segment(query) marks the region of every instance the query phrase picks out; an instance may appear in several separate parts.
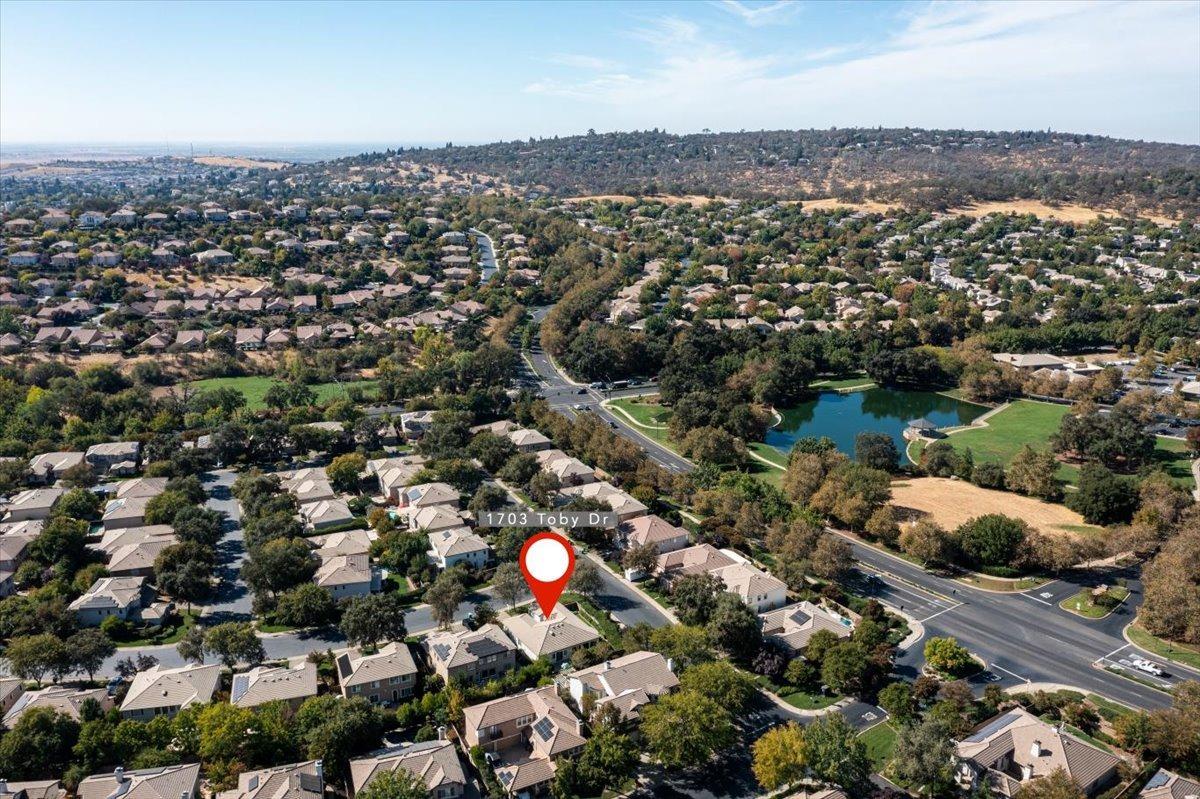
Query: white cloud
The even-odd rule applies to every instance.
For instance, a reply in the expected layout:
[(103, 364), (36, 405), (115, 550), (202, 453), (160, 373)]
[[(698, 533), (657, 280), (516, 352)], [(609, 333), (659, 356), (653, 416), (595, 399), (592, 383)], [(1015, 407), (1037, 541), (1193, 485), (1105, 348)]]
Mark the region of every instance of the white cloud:
[(749, 52), (714, 40), (694, 22), (669, 17), (632, 33), (648, 46), (646, 67), (614, 71), (579, 81), (548, 79), (531, 84), (526, 90), (609, 106), (612, 127), (665, 125), (674, 130), (818, 127), (880, 124), (1005, 129), (1045, 128), (1193, 142), (1200, 140), (1200, 3), (1130, 2), (929, 3), (910, 14), (892, 37), (871, 47), (782, 54)]
[(779, 23), (785, 20), (800, 7), (798, 3), (787, 0), (780, 0), (763, 5), (751, 5), (740, 0), (720, 0), (717, 6), (736, 16), (746, 24), (755, 27)]
[(559, 65), (584, 70), (598, 71), (615, 69), (619, 65), (615, 61), (594, 56), (579, 54), (562, 53), (549, 56), (546, 60)]

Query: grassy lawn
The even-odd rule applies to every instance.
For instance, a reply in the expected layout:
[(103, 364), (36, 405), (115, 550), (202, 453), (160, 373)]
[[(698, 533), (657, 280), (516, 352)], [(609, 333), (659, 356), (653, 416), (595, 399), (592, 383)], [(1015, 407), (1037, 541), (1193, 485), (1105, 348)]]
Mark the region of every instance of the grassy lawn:
[(670, 410), (663, 407), (657, 402), (657, 397), (647, 396), (612, 400), (610, 404), (619, 407), (641, 424), (648, 427), (665, 427), (671, 414)]
[(617, 648), (621, 647), (621, 632), (619, 626), (609, 617), (608, 613), (599, 608), (587, 598), (577, 593), (567, 592), (562, 595), (560, 602), (569, 606), (573, 605), (576, 613), (587, 623), (596, 629), (604, 639)]
[[(264, 396), (273, 382), (277, 382), (276, 378), (264, 376), (248, 376), (244, 377), (214, 378), (191, 382), (190, 387), (196, 391), (201, 391), (228, 388), (239, 392), (245, 397), (248, 410), (259, 410), (265, 408)], [(316, 404), (322, 404), (346, 394), (346, 387), (352, 385), (362, 388), (367, 396), (374, 395), (378, 381), (357, 381), (352, 383), (336, 382), (314, 384), (310, 386), (316, 395)]]
[(1136, 622), (1126, 628), (1126, 633), (1129, 639), (1137, 646), (1160, 657), (1194, 668), (1200, 668), (1200, 647), (1176, 642), (1171, 642), (1153, 635), (1148, 632)]
[(198, 616), (194, 613), (178, 614), (172, 624), (163, 628), (154, 635), (142, 638), (125, 641), (115, 642), (118, 648), (128, 648), (176, 644), (196, 622)]
[[(1059, 428), (1062, 419), (1070, 410), (1069, 406), (1029, 400), (1017, 400), (1006, 408), (987, 419), (986, 426), (966, 429), (951, 434), (947, 440), (957, 449), (970, 447), (976, 463), (992, 462), (1007, 466), (1023, 445), (1029, 444), (1039, 449), (1047, 448), (1049, 439)], [(1174, 439), (1158, 437), (1154, 461), (1177, 482), (1189, 487), (1194, 486), (1185, 442)], [(1078, 478), (1080, 468), (1071, 464), (1060, 464), (1055, 476), (1072, 485)]]
[(1060, 607), (1071, 612), (1089, 619), (1100, 619), (1106, 616), (1130, 595), (1128, 589), (1122, 586), (1110, 586), (1105, 595), (1099, 602), (1093, 602), (1090, 590), (1086, 588), (1060, 602)]
[(840, 695), (812, 693), (787, 685), (780, 685), (761, 675), (755, 675), (754, 679), (762, 688), (773, 693), (786, 703), (801, 710), (819, 710), (829, 707), (842, 699)]
[(898, 733), (889, 723), (885, 722), (870, 728), (859, 735), (860, 739), (866, 747), (871, 761), (874, 773), (882, 773), (891, 760)]
[(840, 378), (820, 379), (810, 383), (810, 388), (819, 388), (823, 390), (834, 390), (856, 388), (860, 388), (864, 389), (874, 387), (876, 384), (868, 377), (864, 374)]

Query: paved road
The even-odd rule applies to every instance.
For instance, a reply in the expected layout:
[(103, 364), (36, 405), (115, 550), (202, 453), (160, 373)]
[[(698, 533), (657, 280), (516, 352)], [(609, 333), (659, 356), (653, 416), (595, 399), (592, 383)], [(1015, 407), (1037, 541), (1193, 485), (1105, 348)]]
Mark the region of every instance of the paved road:
[(498, 270), (493, 241), (487, 234), (475, 228), (470, 228), (469, 232), (476, 237), (476, 243), (480, 250), (481, 282), (485, 283), (492, 279)]
[(614, 574), (600, 559), (589, 553), (587, 556), (596, 566), (601, 578), (602, 588), (594, 598), (597, 604), (612, 614), (614, 618), (627, 627), (642, 623), (655, 627), (667, 626), (673, 622), (656, 607), (647, 601), (623, 579)]
[[(1136, 707), (1153, 708), (1170, 705), (1170, 695), (1109, 670), (1117, 670), (1167, 690), (1184, 679), (1200, 680), (1200, 672), (1150, 657), (1169, 672), (1163, 680), (1136, 673), (1127, 666), (1135, 649), (1123, 638), (1122, 629), (1132, 621), (1143, 596), (1136, 571), (1103, 575), (1081, 575), (1020, 594), (1000, 594), (967, 588), (954, 581), (934, 575), (910, 563), (854, 541), (854, 553), (864, 572), (876, 575), (874, 581), (862, 586), (865, 593), (922, 621), (926, 637), (952, 635), (990, 664), (989, 672), (973, 680), (977, 687), (992, 681), (1008, 688), (1032, 682), (1049, 682), (1075, 685)], [(1125, 578), (1131, 590), (1130, 598), (1102, 621), (1086, 620), (1058, 607), (1058, 603), (1092, 581), (1111, 580), (1118, 576)], [(623, 417), (600, 407), (598, 393), (590, 391), (574, 400), (614, 424), (616, 430), (642, 446), (654, 461), (673, 471), (689, 471), (692, 464), (646, 437)], [(544, 396), (554, 405), (579, 388), (563, 376), (544, 352), (528, 352), (526, 356)], [(924, 661), (920, 645), (899, 654), (897, 669), (904, 676), (915, 677)]]
[(241, 565), (246, 555), (239, 505), (230, 490), (237, 476), (231, 469), (221, 469), (205, 476), (205, 485), (210, 495), (204, 506), (225, 514), (224, 533), (216, 548), (220, 564), (215, 571), (220, 583), (212, 601), (201, 611), (207, 625), (230, 621), (249, 620), (252, 616), (252, 598), (246, 585), (240, 581), (238, 576)]

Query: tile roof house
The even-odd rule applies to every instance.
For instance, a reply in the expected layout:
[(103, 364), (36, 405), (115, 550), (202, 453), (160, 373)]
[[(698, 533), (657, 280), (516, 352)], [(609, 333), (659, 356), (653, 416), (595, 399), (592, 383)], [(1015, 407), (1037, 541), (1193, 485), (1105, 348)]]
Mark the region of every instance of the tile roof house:
[(140, 477), (118, 483), (115, 493), (116, 498), (149, 497), (153, 497), (165, 491), (168, 481), (167, 477)]
[(140, 496), (125, 496), (111, 500), (105, 505), (105, 509), (101, 518), (101, 522), (105, 530), (112, 530), (130, 527), (139, 527), (145, 525), (145, 516), (147, 504), (154, 497)]
[(166, 668), (157, 664), (148, 670), (137, 673), (133, 679), (120, 708), (121, 715), (126, 718), (142, 720), (161, 715), (173, 715), (181, 709), (197, 704), (204, 704), (210, 702), (217, 689), (221, 668), (219, 664), (197, 665), (187, 665), (175, 668)]
[(409, 486), (399, 493), (399, 507), (420, 508), (435, 506), (446, 506), (458, 509), (461, 493), (451, 485), (441, 482), (433, 482)]
[(411, 696), (415, 687), (418, 670), (408, 645), (403, 640), (387, 644), (374, 653), (367, 654), (360, 648), (351, 648), (336, 657), (336, 662), (341, 692), (345, 698), (362, 697), (376, 704), (390, 704), (399, 702)]
[(27, 691), (19, 695), (4, 716), (3, 721), (5, 727), (11, 729), (24, 713), (35, 708), (50, 708), (71, 718), (78, 721), (84, 702), (89, 699), (97, 700), (105, 711), (111, 708), (114, 702), (105, 688), (90, 688), (82, 689), (63, 686), (50, 686), (39, 690)]
[(378, 569), (371, 564), (367, 554), (336, 554), (322, 558), (313, 577), (313, 582), (329, 591), (336, 600), (345, 597), (359, 597), (380, 591), (382, 587), (382, 576)]
[(409, 529), (413, 531), (421, 530), (430, 533), (445, 530), (463, 528), (465, 524), (464, 514), (445, 504), (411, 509), (407, 517)]
[(516, 648), (500, 627), (491, 623), (480, 626), (477, 630), (447, 631), (438, 631), (427, 636), (422, 644), (432, 668), (448, 684), (459, 678), (478, 683), (497, 678), (514, 668), (516, 663)]
[(647, 515), (632, 519), (620, 525), (617, 532), (626, 547), (653, 545), (660, 554), (679, 550), (688, 546), (690, 542), (688, 531), (673, 525), (656, 515)]
[(240, 773), (237, 787), (214, 794), (214, 799), (323, 799), (325, 789), (323, 768), (320, 759), (280, 766)]
[(1021, 708), (1015, 708), (982, 724), (957, 743), (955, 778), (960, 786), (972, 791), (985, 786), (997, 795), (1012, 797), (1030, 780), (1047, 776), (1057, 769), (1064, 769), (1085, 796), (1094, 797), (1116, 781), (1120, 758), (1045, 722)]
[(568, 689), (580, 710), (584, 710), (584, 697), (589, 694), (595, 698), (596, 706), (611, 704), (618, 709), (622, 720), (631, 721), (639, 718), (641, 708), (679, 685), (679, 681), (673, 671), (673, 663), (658, 653), (642, 651), (629, 654), (573, 673), (569, 676)]
[(316, 664), (306, 660), (294, 666), (273, 667), (258, 666), (247, 672), (232, 675), (230, 703), (236, 706), (246, 708), (255, 707), (270, 701), (283, 701), (296, 710), (306, 698), (317, 695), (318, 679)]
[(847, 619), (806, 600), (761, 614), (763, 637), (776, 643), (793, 655), (801, 654), (807, 646), (812, 635), (820, 630), (827, 630), (842, 638), (849, 637), (854, 629)]
[(77, 799), (196, 799), (199, 795), (200, 763), (130, 771), (119, 768), (112, 774), (92, 775), (81, 781), (77, 790)]
[(54, 779), (50, 780), (16, 781), (7, 780), (0, 781), (0, 799), (63, 799), (67, 794), (60, 780)]
[(367, 756), (350, 761), (350, 779), (353, 795), (369, 785), (379, 774), (403, 769), (423, 780), (430, 796), (442, 799), (456, 799), (465, 795), (467, 778), (454, 745), (446, 740), (432, 740), (419, 743), (403, 744), (374, 752)]
[(138, 542), (129, 543), (110, 549), (106, 569), (111, 576), (118, 577), (139, 576), (148, 577), (153, 575), (156, 557), (165, 549), (179, 542), (173, 534), (165, 536), (154, 536)]
[(660, 555), (658, 562), (658, 573), (667, 583), (685, 575), (706, 573), (733, 564), (735, 560), (706, 542)]
[(337, 526), (352, 521), (354, 517), (346, 501), (339, 498), (329, 498), (310, 502), (300, 505), (299, 514), (308, 529), (315, 531)]
[(559, 493), (559, 502), (566, 504), (576, 498), (589, 498), (605, 503), (617, 516), (618, 523), (623, 523), (647, 513), (648, 507), (626, 492), (605, 481), (600, 481), (581, 485), (564, 488)]
[(457, 527), (426, 533), (431, 547), (428, 553), (430, 560), (441, 569), (447, 569), (460, 563), (476, 569), (482, 569), (486, 564), (490, 554), (490, 547), (486, 541), (465, 527)]
[(780, 580), (747, 562), (730, 549), (725, 552), (735, 559), (735, 563), (710, 571), (725, 583), (727, 591), (737, 595), (749, 606), (758, 613), (782, 607), (787, 602), (787, 585)]
[(600, 634), (561, 604), (557, 604), (549, 617), (544, 617), (540, 609), (534, 607), (530, 610), (516, 615), (502, 617), (501, 623), (523, 653), (532, 661), (543, 656), (555, 665), (568, 661), (575, 650), (599, 640)]
[(14, 677), (0, 677), (0, 718), (6, 716), (24, 692), (24, 680)]
[(494, 766), (497, 779), (508, 794), (535, 793), (554, 778), (559, 758), (579, 753), (585, 743), (582, 724), (558, 695), (556, 686), (550, 685), (527, 690), (519, 694), (464, 708), (465, 743), (470, 747), (478, 745), (498, 756)]
[(85, 462), (85, 452), (49, 452), (40, 454), (31, 459), (29, 464), (32, 477), (49, 483), (62, 477), (63, 473), (69, 469)]
[(97, 444), (88, 448), (85, 453), (85, 459), (99, 475), (112, 471), (127, 473), (136, 470), (140, 460), (141, 450), (141, 444), (137, 441), (124, 441)]
[(7, 523), (31, 520), (43, 520), (48, 518), (54, 506), (66, 491), (60, 488), (39, 488), (25, 490), (10, 498), (8, 504), (4, 506), (6, 512), (3, 519)]
[(519, 452), (528, 453), (554, 448), (553, 442), (539, 431), (532, 429), (519, 428), (509, 431), (506, 435), (517, 448)]
[(168, 606), (161, 602), (156, 602), (144, 576), (111, 576), (100, 578), (82, 595), (70, 603), (69, 608), (75, 612), (80, 624), (84, 626), (97, 626), (112, 615), (125, 620), (161, 624), (167, 614)]

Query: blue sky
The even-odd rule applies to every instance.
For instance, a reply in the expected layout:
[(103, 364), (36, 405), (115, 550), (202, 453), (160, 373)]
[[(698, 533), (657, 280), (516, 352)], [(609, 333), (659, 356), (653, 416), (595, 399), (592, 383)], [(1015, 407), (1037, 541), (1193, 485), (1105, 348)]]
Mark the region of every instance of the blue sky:
[(1005, 129), (1050, 129), (1200, 144), (1200, 2), (872, 2), (478, 3), (33, 3), (4, 0), (0, 4), (0, 142), (469, 142), (657, 127), (676, 132), (873, 125)]

